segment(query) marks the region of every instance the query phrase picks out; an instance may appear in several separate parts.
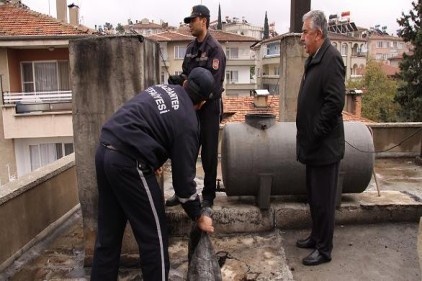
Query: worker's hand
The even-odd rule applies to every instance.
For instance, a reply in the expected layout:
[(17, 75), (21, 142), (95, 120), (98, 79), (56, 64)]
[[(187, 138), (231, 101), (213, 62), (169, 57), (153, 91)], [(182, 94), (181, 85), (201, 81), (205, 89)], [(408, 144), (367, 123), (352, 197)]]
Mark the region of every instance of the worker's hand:
[(186, 80), (185, 76), (183, 75), (170, 75), (168, 79), (168, 84), (180, 85), (182, 86), (184, 81)]
[(161, 176), (163, 172), (163, 168), (161, 167), (155, 170), (155, 175), (157, 176)]
[(200, 230), (210, 233), (213, 233), (214, 231), (213, 222), (212, 218), (206, 215), (201, 215), (197, 220), (197, 225)]

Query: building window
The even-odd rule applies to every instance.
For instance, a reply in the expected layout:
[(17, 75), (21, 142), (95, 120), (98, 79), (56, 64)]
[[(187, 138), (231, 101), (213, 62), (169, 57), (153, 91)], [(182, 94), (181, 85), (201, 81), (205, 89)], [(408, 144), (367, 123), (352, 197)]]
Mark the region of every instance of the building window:
[(341, 55), (343, 56), (347, 56), (348, 54), (348, 45), (345, 43), (341, 45)]
[(60, 91), (65, 91), (70, 90), (70, 86), (69, 61), (54, 61), (52, 62), (24, 62), (21, 64), (22, 88), (24, 92), (37, 92)]
[(235, 59), (239, 58), (239, 49), (237, 48), (231, 48), (227, 47), (226, 49), (226, 53), (227, 57), (231, 59)]
[(238, 81), (238, 71), (226, 71), (226, 81), (229, 83), (237, 83)]
[(377, 48), (383, 48), (383, 42), (381, 41), (377, 41)]
[(32, 171), (55, 161), (61, 158), (74, 152), (73, 143), (47, 143), (44, 144), (29, 145), (30, 154), (31, 170)]
[(187, 50), (186, 46), (175, 46), (174, 51), (174, 58), (177, 59), (183, 59), (186, 53), (186, 48)]

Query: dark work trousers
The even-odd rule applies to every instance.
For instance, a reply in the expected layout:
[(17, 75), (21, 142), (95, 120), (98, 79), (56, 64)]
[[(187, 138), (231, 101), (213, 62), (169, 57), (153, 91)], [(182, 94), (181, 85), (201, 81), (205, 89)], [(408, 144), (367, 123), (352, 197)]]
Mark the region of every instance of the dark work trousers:
[(335, 217), (336, 195), (339, 166), (339, 162), (336, 163), (322, 166), (316, 166), (306, 165), (306, 184), (312, 221), (311, 239), (316, 242), (316, 247), (323, 256), (331, 258), (331, 252), (333, 248), (333, 237), (335, 222)]
[(204, 187), (202, 193), (203, 199), (211, 200), (215, 199), (218, 158), (218, 142), (220, 118), (222, 107), (221, 99), (214, 99), (206, 102), (198, 112), (200, 123), (200, 133), (201, 155), (201, 159), (204, 172)]
[(129, 221), (139, 248), (140, 258), (143, 280), (160, 281), (167, 280), (169, 268), (167, 224), (164, 207), (163, 195), (153, 172), (145, 168), (137, 161), (128, 157), (117, 151), (111, 150), (99, 144), (95, 160), (99, 199), (98, 204), (98, 225), (91, 276), (91, 281), (117, 280), (123, 235), (127, 221)]

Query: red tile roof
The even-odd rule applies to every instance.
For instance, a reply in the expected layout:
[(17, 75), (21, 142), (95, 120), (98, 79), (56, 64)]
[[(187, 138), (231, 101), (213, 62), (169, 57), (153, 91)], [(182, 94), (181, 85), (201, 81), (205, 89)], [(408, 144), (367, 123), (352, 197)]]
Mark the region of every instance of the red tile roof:
[(254, 97), (223, 97), (223, 102), (224, 114), (222, 123), (239, 122), (245, 122), (245, 115), (249, 113), (267, 113), (276, 115), (276, 120), (280, 119), (279, 118), (279, 96), (271, 95), (267, 99), (268, 107), (263, 108), (259, 107), (255, 107), (254, 102)]
[(50, 16), (39, 13), (31, 10), (25, 5), (13, 4), (0, 4), (0, 37), (23, 36), (63, 36), (76, 35), (93, 34), (95, 31), (86, 27), (81, 25), (75, 26), (62, 22)]
[[(167, 31), (151, 35), (147, 38), (160, 42), (167, 41), (190, 41), (194, 38), (191, 34), (189, 28), (185, 26), (183, 26), (174, 31)], [(222, 30), (215, 30), (209, 29), (210, 34), (218, 41), (223, 42), (229, 41), (230, 42), (250, 42), (251, 44), (260, 41), (252, 37), (245, 36), (233, 33), (221, 31)]]
[[(245, 114), (260, 113), (264, 113), (273, 114), (276, 116), (276, 120), (279, 121), (279, 95), (268, 95), (268, 107), (264, 108), (254, 107), (254, 97), (226, 97), (228, 96), (223, 97), (223, 101), (224, 113), (222, 124), (233, 122), (245, 122)], [(366, 123), (374, 123), (370, 120), (362, 117), (357, 116), (343, 110), (343, 117), (344, 121), (358, 121)]]
[[(380, 67), (382, 72), (389, 77), (393, 77), (399, 74), (400, 70), (399, 68), (388, 64), (383, 63), (379, 63)], [(363, 76), (366, 72), (366, 68), (362, 70), (362, 74)]]

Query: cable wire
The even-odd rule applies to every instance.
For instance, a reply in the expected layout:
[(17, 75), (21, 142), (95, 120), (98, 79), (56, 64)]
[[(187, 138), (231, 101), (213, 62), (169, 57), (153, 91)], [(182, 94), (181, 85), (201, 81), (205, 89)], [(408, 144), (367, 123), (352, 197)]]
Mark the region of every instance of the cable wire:
[[(417, 134), (422, 131), (422, 128), (419, 128), (414, 132), (400, 141), (399, 143), (391, 147), (384, 150), (378, 151), (368, 151), (362, 150), (354, 146), (347, 141), (345, 141), (349, 146), (360, 152), (365, 153), (369, 153), (373, 154), (378, 153), (387, 152), (399, 146)], [(367, 126), (371, 133), (372, 136), (373, 134), (372, 129), (368, 126)]]

